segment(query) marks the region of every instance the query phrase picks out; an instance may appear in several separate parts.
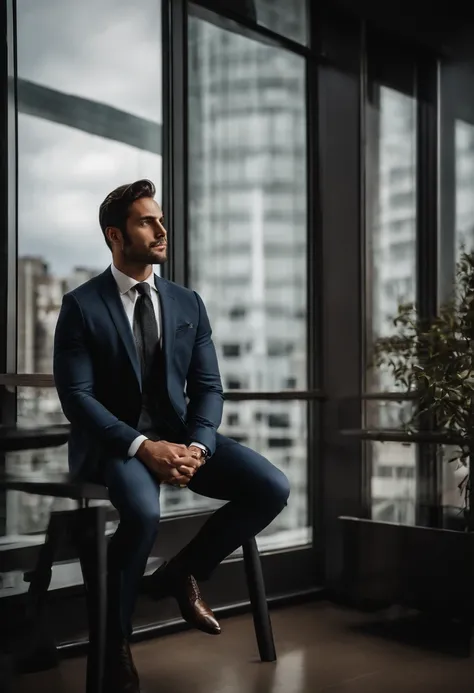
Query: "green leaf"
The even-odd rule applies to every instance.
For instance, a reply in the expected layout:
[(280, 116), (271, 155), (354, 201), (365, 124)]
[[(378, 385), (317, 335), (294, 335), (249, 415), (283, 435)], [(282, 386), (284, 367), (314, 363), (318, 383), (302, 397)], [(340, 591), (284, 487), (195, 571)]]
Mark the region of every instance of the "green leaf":
[[(469, 454), (469, 441), (474, 439), (474, 253), (463, 250), (456, 268), (455, 281), (451, 298), (440, 307), (438, 313), (429, 319), (420, 316), (416, 304), (408, 302), (400, 303), (397, 313), (392, 317), (393, 333), (374, 340), (370, 364), (372, 371), (382, 370), (391, 374), (394, 389), (404, 391), (419, 391), (421, 395), (419, 405), (406, 410), (403, 426), (406, 431), (417, 431), (421, 421), (428, 418), (436, 429), (455, 434), (467, 442), (448, 462), (458, 461), (466, 467)], [(469, 484), (469, 472), (462, 490), (465, 495)]]

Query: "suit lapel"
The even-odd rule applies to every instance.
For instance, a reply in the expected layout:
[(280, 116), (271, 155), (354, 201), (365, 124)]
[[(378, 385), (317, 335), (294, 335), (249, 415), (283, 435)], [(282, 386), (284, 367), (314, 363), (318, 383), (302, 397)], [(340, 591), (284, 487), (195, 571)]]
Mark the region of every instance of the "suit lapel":
[(162, 341), (166, 367), (166, 371), (169, 372), (174, 344), (176, 321), (175, 299), (170, 290), (170, 286), (166, 281), (155, 275), (155, 284), (159, 295), (161, 314), (161, 321), (163, 333), (163, 339)]
[(102, 284), (101, 295), (109, 311), (118, 333), (123, 342), (134, 371), (141, 389), (141, 372), (138, 354), (136, 349), (135, 340), (126, 314), (123, 306), (116, 282), (109, 267), (109, 269), (102, 275), (104, 280)]

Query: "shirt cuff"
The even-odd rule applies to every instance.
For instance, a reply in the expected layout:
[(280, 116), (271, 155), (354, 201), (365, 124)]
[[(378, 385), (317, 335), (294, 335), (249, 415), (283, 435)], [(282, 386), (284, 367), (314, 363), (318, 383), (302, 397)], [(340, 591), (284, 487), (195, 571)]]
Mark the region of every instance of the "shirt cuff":
[(197, 442), (193, 442), (189, 444), (191, 445), (189, 446), (194, 446), (200, 448), (207, 456), (209, 453), (207, 447)]
[(147, 440), (147, 436), (141, 435), (134, 440), (130, 446), (128, 451), (128, 455), (130, 458), (135, 456), (139, 448), (143, 442)]

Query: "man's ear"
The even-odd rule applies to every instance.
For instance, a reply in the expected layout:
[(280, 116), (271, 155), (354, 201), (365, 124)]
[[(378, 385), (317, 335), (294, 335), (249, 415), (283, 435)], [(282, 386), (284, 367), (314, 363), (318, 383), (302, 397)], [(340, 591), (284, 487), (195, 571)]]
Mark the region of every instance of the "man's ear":
[(116, 246), (123, 247), (123, 237), (121, 231), (116, 227), (109, 226), (106, 230), (106, 236), (112, 246)]

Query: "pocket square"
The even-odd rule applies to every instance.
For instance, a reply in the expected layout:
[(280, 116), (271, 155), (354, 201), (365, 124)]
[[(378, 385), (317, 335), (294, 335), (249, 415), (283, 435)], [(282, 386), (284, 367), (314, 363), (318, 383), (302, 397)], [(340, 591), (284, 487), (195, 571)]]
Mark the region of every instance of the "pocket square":
[(192, 329), (194, 328), (194, 324), (191, 322), (185, 322), (187, 323), (183, 323), (177, 326), (176, 331), (176, 332), (180, 332), (188, 329)]

